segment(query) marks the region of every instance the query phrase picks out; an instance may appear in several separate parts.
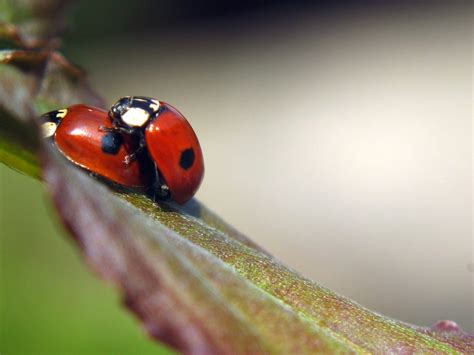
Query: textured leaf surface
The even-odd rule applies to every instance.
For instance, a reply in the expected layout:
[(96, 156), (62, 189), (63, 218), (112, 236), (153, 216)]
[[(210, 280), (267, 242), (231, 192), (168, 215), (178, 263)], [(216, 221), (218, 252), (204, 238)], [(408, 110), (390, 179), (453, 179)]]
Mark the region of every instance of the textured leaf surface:
[(35, 139), (37, 134), (34, 119), (42, 112), (80, 102), (101, 106), (102, 102), (87, 85), (80, 70), (68, 63), (60, 54), (50, 51), (10, 50), (0, 52), (0, 159), (8, 165), (33, 176), (38, 176), (38, 151), (44, 166), (44, 177), (59, 214), (84, 254), (86, 260), (99, 275), (108, 280), (124, 295), (125, 303), (141, 320), (149, 334), (187, 353), (205, 354), (220, 353), (388, 353), (474, 353), (474, 338), (461, 330), (452, 322), (441, 322), (430, 328), (416, 327), (381, 316), (299, 275), (278, 261), (196, 201), (181, 207), (170, 204), (158, 204), (140, 195), (114, 192), (67, 162)]

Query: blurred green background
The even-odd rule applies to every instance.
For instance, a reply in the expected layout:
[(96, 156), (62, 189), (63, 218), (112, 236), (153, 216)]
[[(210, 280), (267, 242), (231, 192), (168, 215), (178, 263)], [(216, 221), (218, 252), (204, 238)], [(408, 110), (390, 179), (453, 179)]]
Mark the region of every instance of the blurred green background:
[[(466, 330), (474, 331), (472, 223), (472, 182), (471, 13), (467, 2), (400, 1), (396, 2), (233, 1), (223, 2), (182, 0), (174, 1), (80, 0), (71, 9), (63, 49), (66, 56), (87, 70), (92, 83), (110, 104), (121, 95), (149, 95), (174, 104), (191, 120), (203, 147), (207, 173), (197, 197), (276, 256), (301, 273), (377, 312), (411, 323), (429, 325), (440, 319), (456, 319)], [(109, 353), (143, 354), (167, 350), (149, 341), (132, 315), (122, 309), (118, 295), (91, 274), (59, 223), (40, 183), (0, 166), (1, 269), (0, 298), (0, 352), (7, 354)]]
[(1, 227), (0, 244), (0, 354), (153, 354), (160, 353), (169, 354), (173, 352), (148, 340), (138, 321), (122, 307), (118, 294), (109, 286), (98, 280), (85, 265), (72, 241), (61, 226), (40, 182), (34, 180), (0, 165), (0, 223)]

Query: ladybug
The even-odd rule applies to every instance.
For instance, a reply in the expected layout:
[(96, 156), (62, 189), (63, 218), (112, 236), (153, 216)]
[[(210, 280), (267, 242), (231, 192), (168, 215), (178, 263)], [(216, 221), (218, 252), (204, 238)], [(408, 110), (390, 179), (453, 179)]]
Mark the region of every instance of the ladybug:
[(181, 204), (191, 199), (201, 184), (204, 173), (204, 167), (202, 151), (196, 134), (187, 120), (178, 110), (169, 104), (148, 97), (138, 96), (126, 96), (118, 100), (111, 108), (109, 112), (113, 127), (105, 126), (101, 128), (104, 132), (115, 133), (120, 132), (125, 137), (135, 137), (138, 147), (136, 151), (124, 158), (127, 163), (133, 162), (145, 148), (151, 158), (156, 165), (159, 182), (159, 194), (164, 195), (168, 189), (172, 199)]
[(52, 142), (68, 160), (92, 173), (124, 187), (134, 189), (146, 189), (153, 185), (156, 179), (154, 164), (145, 153), (137, 155), (133, 161), (128, 161), (127, 157), (137, 151), (139, 142), (131, 136), (121, 134), (117, 132), (105, 132), (101, 127), (113, 128), (113, 123), (110, 119), (108, 111), (82, 104), (78, 104), (67, 108), (47, 113), (41, 116), (43, 136)]

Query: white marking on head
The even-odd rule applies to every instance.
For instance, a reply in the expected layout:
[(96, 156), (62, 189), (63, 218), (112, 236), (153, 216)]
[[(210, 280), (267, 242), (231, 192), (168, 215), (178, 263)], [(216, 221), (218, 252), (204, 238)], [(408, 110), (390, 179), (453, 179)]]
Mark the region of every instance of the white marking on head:
[(62, 110), (58, 110), (56, 114), (56, 117), (59, 118), (64, 118), (66, 115), (68, 111), (67, 109), (60, 109)]
[(42, 124), (42, 130), (43, 136), (44, 138), (48, 138), (54, 135), (56, 131), (57, 127), (57, 124), (53, 122), (46, 122)]
[(129, 109), (121, 116), (122, 121), (128, 125), (132, 127), (141, 127), (145, 125), (150, 118), (150, 116), (148, 112), (140, 108), (136, 107), (133, 107)]
[(159, 108), (160, 104), (161, 103), (157, 100), (153, 100), (155, 99), (151, 100), (153, 102), (148, 106), (155, 112), (157, 112)]

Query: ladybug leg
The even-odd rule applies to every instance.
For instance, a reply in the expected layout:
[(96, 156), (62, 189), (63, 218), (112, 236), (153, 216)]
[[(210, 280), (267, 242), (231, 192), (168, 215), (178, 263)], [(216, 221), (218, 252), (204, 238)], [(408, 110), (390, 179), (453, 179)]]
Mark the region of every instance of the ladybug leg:
[(129, 134), (134, 134), (135, 132), (136, 131), (132, 128), (130, 128), (119, 126), (108, 127), (106, 126), (103, 125), (99, 126), (99, 131), (104, 132), (122, 133)]
[(144, 148), (145, 148), (146, 144), (144, 139), (143, 136), (140, 140), (138, 148), (132, 153), (125, 156), (124, 161), (125, 164), (128, 165), (132, 163), (133, 161), (137, 159), (138, 153), (139, 155)]
[(99, 127), (99, 131), (104, 132), (112, 132), (112, 133), (117, 131), (115, 127), (109, 127), (102, 125), (100, 126)]
[(166, 201), (170, 199), (171, 198), (171, 194), (169, 188), (164, 181), (160, 178), (161, 174), (161, 173), (157, 168), (156, 171), (156, 178), (155, 182), (148, 192), (150, 198), (151, 198), (155, 201)]
[(167, 185), (162, 183), (163, 184), (159, 184), (155, 190), (155, 200), (157, 199), (163, 201), (169, 200), (171, 195), (169, 189)]

